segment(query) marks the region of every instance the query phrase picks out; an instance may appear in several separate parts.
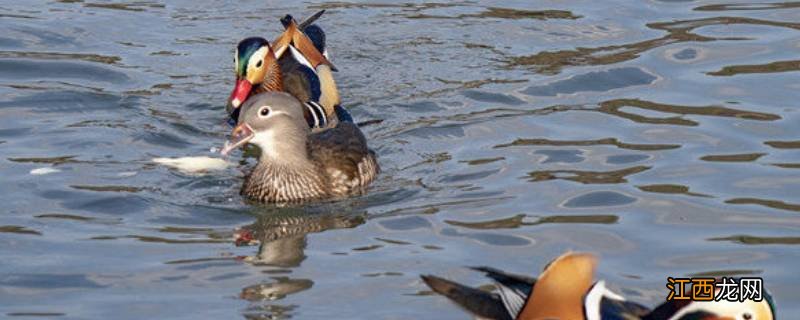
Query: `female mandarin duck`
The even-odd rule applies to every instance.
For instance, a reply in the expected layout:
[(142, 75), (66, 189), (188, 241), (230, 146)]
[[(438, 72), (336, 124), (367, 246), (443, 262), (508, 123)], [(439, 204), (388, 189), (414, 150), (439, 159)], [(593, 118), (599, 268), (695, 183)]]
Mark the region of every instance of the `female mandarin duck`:
[(291, 95), (283, 92), (266, 92), (251, 97), (241, 107), (237, 124), (221, 153), (226, 154), (232, 150), (249, 142), (262, 150), (257, 165), (246, 177), (240, 193), (254, 201), (273, 203), (292, 203), (341, 197), (362, 192), (375, 178), (380, 170), (374, 152), (368, 149), (366, 139), (355, 123), (343, 120), (323, 131), (312, 133), (305, 119), (301, 102)]
[(758, 302), (748, 300), (744, 302), (712, 301), (704, 302), (681, 300), (673, 300), (663, 304), (652, 311), (641, 305), (628, 301), (607, 289), (603, 281), (593, 282), (596, 259), (593, 255), (578, 253), (568, 253), (559, 257), (548, 265), (538, 279), (505, 273), (495, 269), (484, 267), (475, 268), (494, 280), (499, 290), (499, 295), (472, 288), (431, 275), (421, 276), (426, 284), (436, 292), (447, 297), (478, 317), (487, 319), (550, 320), (706, 320), (775, 320), (775, 315), (770, 296)]
[(281, 20), (286, 29), (282, 35), (271, 44), (263, 38), (257, 37), (246, 38), (238, 43), (234, 57), (236, 85), (229, 99), (227, 110), (234, 124), (237, 120), (240, 106), (249, 97), (259, 93), (271, 91), (281, 91), (288, 92), (303, 103), (304, 113), (308, 123), (313, 127), (333, 126), (338, 118), (349, 118), (349, 114), (339, 106), (340, 100), (335, 81), (331, 72), (336, 70), (328, 59), (325, 47), (325, 35), (321, 28), (311, 23), (322, 14), (324, 9), (299, 25), (288, 15)]

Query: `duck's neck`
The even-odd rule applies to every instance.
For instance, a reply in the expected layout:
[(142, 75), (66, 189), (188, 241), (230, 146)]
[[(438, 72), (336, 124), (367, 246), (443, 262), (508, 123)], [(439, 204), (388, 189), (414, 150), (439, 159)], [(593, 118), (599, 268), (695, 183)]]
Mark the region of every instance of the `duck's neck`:
[[(321, 198), (327, 194), (324, 187), (324, 178), (315, 164), (309, 158), (306, 144), (308, 132), (308, 128), (281, 127), (263, 131), (257, 133), (250, 142), (259, 146), (261, 150), (261, 155), (257, 164), (252, 172), (248, 175), (241, 191), (243, 195), (265, 202), (293, 202), (305, 199)], [(281, 132), (280, 139), (274, 135), (274, 132)]]
[(250, 143), (257, 145), (261, 150), (261, 155), (259, 160), (259, 164), (270, 163), (291, 166), (299, 166), (312, 165), (309, 159), (307, 147), (307, 141), (309, 132), (309, 128), (292, 125), (277, 125), (267, 129), (256, 132)]
[(283, 87), (282, 74), (279, 66), (276, 59), (265, 59), (269, 65), (268, 66), (269, 70), (266, 74), (263, 81), (260, 86), (260, 92), (266, 92), (283, 91)]

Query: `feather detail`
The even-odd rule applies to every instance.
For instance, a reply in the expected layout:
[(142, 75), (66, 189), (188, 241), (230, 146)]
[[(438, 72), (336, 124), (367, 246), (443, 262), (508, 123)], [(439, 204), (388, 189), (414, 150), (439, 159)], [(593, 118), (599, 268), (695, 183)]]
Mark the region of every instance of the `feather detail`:
[(268, 58), (265, 60), (268, 65), (268, 68), (263, 82), (260, 87), (262, 92), (273, 91), (284, 91), (282, 78), (283, 78), (281, 70), (277, 60), (273, 58)]
[(324, 198), (330, 196), (325, 190), (326, 184), (322, 177), (313, 166), (292, 167), (267, 163), (263, 163), (259, 162), (255, 169), (248, 175), (242, 188), (241, 193), (251, 199), (269, 203), (294, 203), (309, 200)]
[(327, 115), (333, 115), (335, 107), (340, 104), (340, 98), (335, 80), (330, 67), (326, 65), (319, 65), (316, 70), (320, 82), (321, 90), (321, 95), (319, 100), (320, 104), (324, 107)]
[(294, 46), (289, 46), (289, 50), (293, 58), (302, 65), (306, 66), (313, 70), (315, 68), (312, 65), (305, 56), (298, 51)]
[(336, 70), (332, 63), (321, 53), (319, 51), (308, 36), (298, 29), (297, 24), (293, 21), (291, 21), (286, 29), (285, 33), (288, 33), (292, 38), (292, 43), (302, 55), (306, 57), (314, 69), (319, 65), (324, 64), (330, 66), (331, 70)]
[(309, 116), (309, 123), (312, 128), (316, 127), (321, 128), (326, 126), (328, 122), (327, 117), (324, 110), (322, 106), (317, 103), (313, 101), (308, 101), (304, 103), (304, 104), (308, 110)]

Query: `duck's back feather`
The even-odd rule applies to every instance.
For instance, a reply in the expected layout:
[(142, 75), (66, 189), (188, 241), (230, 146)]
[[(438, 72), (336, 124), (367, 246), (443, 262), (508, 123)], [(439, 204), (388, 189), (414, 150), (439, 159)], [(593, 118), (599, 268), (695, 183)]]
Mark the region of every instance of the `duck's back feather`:
[(374, 152), (368, 149), (366, 139), (360, 130), (355, 124), (347, 122), (340, 122), (336, 127), (309, 135), (308, 151), (311, 158), (328, 178), (332, 194), (345, 195), (366, 187), (377, 176), (379, 169)]

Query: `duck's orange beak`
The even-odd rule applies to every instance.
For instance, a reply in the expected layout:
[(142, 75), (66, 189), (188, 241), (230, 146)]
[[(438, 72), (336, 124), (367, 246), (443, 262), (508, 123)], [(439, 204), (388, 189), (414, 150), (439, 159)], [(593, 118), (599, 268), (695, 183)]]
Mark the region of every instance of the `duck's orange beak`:
[(234, 128), (229, 139), (225, 144), (220, 152), (222, 155), (226, 155), (232, 150), (245, 144), (253, 138), (255, 134), (251, 127), (245, 123), (241, 123)]
[(235, 87), (230, 96), (229, 100), (234, 109), (238, 108), (245, 101), (249, 95), (251, 91), (252, 87), (252, 83), (245, 79), (237, 79)]

